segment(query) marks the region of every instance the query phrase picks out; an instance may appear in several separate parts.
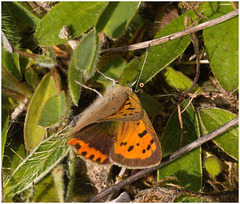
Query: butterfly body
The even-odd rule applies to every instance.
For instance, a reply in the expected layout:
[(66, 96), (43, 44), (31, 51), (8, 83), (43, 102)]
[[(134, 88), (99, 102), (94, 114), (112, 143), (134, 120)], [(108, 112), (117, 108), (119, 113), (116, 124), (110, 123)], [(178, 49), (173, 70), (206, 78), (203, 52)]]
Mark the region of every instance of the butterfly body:
[(92, 105), (83, 112), (71, 134), (72, 137), (67, 144), (74, 146), (77, 154), (85, 159), (87, 159), (100, 164), (107, 164), (114, 163), (121, 166), (125, 166), (129, 168), (145, 168), (159, 164), (161, 159), (161, 148), (160, 143), (149, 119), (146, 113), (142, 107), (139, 99), (133, 91), (128, 87), (123, 87), (115, 87), (107, 91), (102, 98), (98, 98)]

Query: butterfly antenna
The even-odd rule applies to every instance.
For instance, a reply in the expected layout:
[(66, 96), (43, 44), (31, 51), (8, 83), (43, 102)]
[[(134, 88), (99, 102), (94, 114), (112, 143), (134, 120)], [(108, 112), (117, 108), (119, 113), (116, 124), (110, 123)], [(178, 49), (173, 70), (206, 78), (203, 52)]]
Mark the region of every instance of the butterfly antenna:
[(82, 83), (75, 80), (76, 83), (81, 86), (85, 88), (86, 89), (90, 90), (96, 93), (101, 97), (103, 97), (101, 93), (96, 90), (89, 87), (83, 84)]
[(115, 80), (107, 76), (101, 72), (97, 69), (96, 69), (98, 73), (102, 75), (103, 77), (112, 81), (113, 83), (113, 88), (115, 86), (116, 82)]
[(136, 81), (133, 82), (132, 86), (136, 83), (135, 91), (136, 91), (139, 84), (140, 79), (143, 71), (144, 66), (146, 62), (147, 57), (150, 49), (150, 42), (147, 47), (145, 58), (141, 69), (140, 72), (140, 73)]

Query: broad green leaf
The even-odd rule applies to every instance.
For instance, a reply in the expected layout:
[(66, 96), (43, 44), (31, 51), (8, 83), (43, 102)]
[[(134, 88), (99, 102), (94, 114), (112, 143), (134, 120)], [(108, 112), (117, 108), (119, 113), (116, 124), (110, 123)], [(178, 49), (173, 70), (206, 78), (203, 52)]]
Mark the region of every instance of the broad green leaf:
[(128, 26), (134, 16), (138, 10), (140, 3), (138, 2), (109, 2), (109, 3), (99, 18), (97, 23), (96, 26), (97, 31), (99, 32), (103, 31), (105, 33), (109, 36), (116, 38), (120, 36)]
[[(3, 48), (9, 52), (13, 52), (13, 48), (17, 48), (18, 46), (18, 42), (20, 38), (19, 32), (17, 26), (16, 27), (16, 22), (13, 16), (11, 10), (10, 12), (9, 5), (12, 3), (10, 2), (5, 2), (3, 3), (2, 4), (2, 25), (2, 31), (4, 35), (7, 38), (2, 38)], [(3, 49), (2, 50), (3, 52)]]
[(44, 136), (46, 129), (46, 128), (39, 126), (38, 123), (44, 104), (48, 99), (59, 94), (55, 84), (53, 77), (49, 74), (46, 74), (39, 85), (34, 94), (28, 107), (28, 108), (25, 121), (24, 130), (24, 136), (26, 148), (29, 152), (32, 152), (35, 147), (41, 142)]
[(76, 63), (74, 58), (72, 58), (71, 63), (69, 67), (68, 76), (69, 89), (70, 95), (74, 104), (77, 106), (78, 105), (78, 101), (80, 97), (81, 93), (81, 87), (77, 82), (83, 83), (82, 82), (82, 74), (81, 70), (76, 67)]
[(98, 55), (98, 37), (94, 28), (93, 30), (86, 35), (85, 36), (80, 43), (76, 49), (74, 54), (71, 60), (71, 64), (70, 64), (68, 77), (70, 94), (75, 105), (77, 106), (79, 98), (80, 98), (81, 91), (81, 87), (77, 82), (83, 83), (82, 82), (83, 80), (87, 80), (88, 79), (94, 74), (96, 70), (96, 66)]
[(39, 125), (45, 127), (47, 127), (55, 125), (61, 122), (61, 120), (65, 112), (66, 102), (64, 91), (62, 91), (62, 92), (60, 95), (49, 98), (45, 103), (42, 110), (39, 121)]
[(40, 16), (35, 12), (33, 10), (27, 2), (7, 2), (9, 3), (8, 5), (10, 9), (16, 17), (25, 23), (29, 26), (33, 28), (37, 26), (40, 21)]
[(25, 74), (25, 78), (28, 84), (35, 90), (37, 87), (40, 81), (40, 80), (36, 71), (31, 67), (30, 68), (26, 70)]
[(143, 93), (142, 93), (139, 98), (140, 98), (140, 99), (142, 106), (146, 112), (147, 112), (148, 116), (152, 116), (159, 112), (161, 109), (161, 105), (158, 100), (157, 100), (151, 96), (147, 94)]
[[(27, 189), (33, 185), (37, 183), (45, 176), (65, 157), (69, 150), (69, 148), (66, 144), (69, 132), (69, 128), (65, 128), (60, 132), (50, 137), (43, 141), (32, 151), (30, 155), (23, 160), (15, 170), (11, 176), (8, 180), (4, 185), (3, 196), (5, 198), (21, 192)], [(46, 77), (49, 78), (49, 75)]]
[(2, 64), (3, 69), (4, 68), (13, 76), (20, 81), (22, 78), (21, 71), (19, 65), (19, 55), (15, 53), (10, 53), (6, 51), (3, 48), (2, 50), (2, 57), (1, 55), (2, 62), (1, 60)]
[[(215, 76), (220, 84), (224, 89), (228, 91), (232, 91), (238, 87), (238, 66), (239, 62), (238, 61), (239, 57), (238, 52), (238, 30), (239, 32), (238, 23), (238, 17), (236, 17), (217, 25), (208, 28), (203, 31), (204, 42), (208, 56), (209, 62), (210, 62), (210, 66)], [(233, 11), (233, 8), (230, 3), (224, 2), (211, 2), (208, 10), (203, 14), (209, 16), (209, 20), (214, 19)]]
[(94, 29), (86, 35), (82, 40), (77, 48), (76, 48), (73, 61), (74, 60), (76, 63), (76, 68), (81, 70), (83, 74), (83, 77), (87, 80), (92, 77), (96, 70), (96, 66), (98, 55), (98, 47), (99, 49), (98, 40), (98, 36), (95, 29)]
[(50, 173), (45, 177), (35, 186), (34, 185), (35, 189), (36, 187), (34, 195), (33, 202), (41, 203), (46, 202), (59, 202), (59, 201), (56, 194), (56, 189), (53, 182), (53, 178), (51, 174)]
[[(144, 71), (141, 77), (141, 82), (145, 83), (147, 82), (159, 72), (162, 70), (173, 61), (183, 53), (184, 51), (188, 46), (191, 40), (188, 36), (184, 36), (184, 37), (179, 38), (162, 44), (151, 47), (148, 54), (147, 60), (144, 67)], [(185, 16), (192, 17), (193, 21), (197, 18), (194, 12), (190, 11), (175, 19), (161, 30), (155, 37), (155, 39), (186, 29), (185, 24), (184, 26)], [(142, 61), (143, 63), (144, 59), (144, 57)]]
[[(120, 83), (123, 87), (124, 86), (130, 85), (135, 82), (139, 75), (140, 71), (140, 69), (141, 67), (139, 66), (141, 58), (136, 58), (132, 60), (131, 60), (124, 69), (122, 73), (121, 74), (120, 79)], [(143, 71), (144, 73), (144, 68)]]
[[(162, 71), (164, 79), (165, 79), (166, 83), (170, 86), (177, 92), (182, 92), (186, 91), (191, 87), (192, 83), (192, 81), (187, 77), (181, 73), (177, 71), (176, 71), (170, 67), (168, 67)], [(195, 93), (198, 89), (198, 92), (200, 92), (200, 88), (197, 84), (191, 91), (191, 93)]]
[[(167, 176), (171, 176), (173, 175), (177, 177), (179, 181), (179, 185), (187, 188), (191, 190), (198, 191), (201, 189), (202, 181), (201, 153), (200, 146), (199, 148), (195, 149), (172, 162), (159, 169), (159, 179), (163, 179)], [(175, 110), (168, 120), (165, 130), (163, 134), (161, 143), (163, 152), (163, 157), (171, 153), (172, 153), (180, 148), (181, 132), (177, 110)], [(183, 146), (196, 140), (199, 136), (199, 130), (198, 121), (196, 116), (195, 109), (191, 103), (182, 115), (183, 126), (183, 130), (184, 134), (183, 135), (182, 146)], [(181, 105), (181, 111), (186, 106), (189, 101), (184, 101)]]
[(76, 37), (88, 30), (88, 29), (95, 24), (102, 9), (106, 6), (106, 2), (60, 2), (55, 6), (46, 14), (37, 27), (35, 35), (35, 39), (37, 44), (44, 46), (51, 46), (59, 44), (68, 41), (65, 39), (61, 39), (59, 36), (60, 31), (62, 30), (63, 26), (68, 26), (71, 33), (72, 38)]
[(206, 157), (204, 160), (204, 166), (209, 175), (211, 179), (215, 179), (215, 178), (221, 171), (221, 166), (220, 162), (216, 156), (208, 156), (210, 157)]
[[(114, 81), (118, 81), (120, 76), (122, 72), (126, 66), (127, 64), (122, 57), (118, 56), (114, 58), (108, 64), (102, 67), (101, 67), (100, 71), (106, 76), (110, 78), (116, 80)], [(102, 75), (98, 73), (96, 73), (94, 77), (94, 80), (101, 83), (110, 83), (112, 84), (113, 82), (106, 78)]]
[[(203, 109), (199, 111), (199, 115), (202, 123), (204, 127), (207, 132), (210, 132), (223, 125), (233, 119), (237, 117), (236, 115), (228, 111), (221, 109), (215, 108), (211, 108), (209, 109)], [(239, 139), (238, 138), (238, 126), (236, 126), (228, 130), (215, 138), (214, 137), (214, 142), (229, 155), (236, 159), (238, 159), (238, 147), (239, 149), (238, 143)]]

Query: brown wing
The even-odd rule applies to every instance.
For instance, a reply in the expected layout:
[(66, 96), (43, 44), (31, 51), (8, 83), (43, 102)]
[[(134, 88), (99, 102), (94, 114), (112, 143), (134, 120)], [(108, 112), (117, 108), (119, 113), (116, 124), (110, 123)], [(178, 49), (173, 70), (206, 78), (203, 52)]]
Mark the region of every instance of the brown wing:
[(160, 163), (162, 154), (161, 147), (159, 140), (145, 111), (144, 110), (144, 115), (142, 119), (137, 121), (119, 122), (118, 130), (117, 135), (117, 139), (112, 148), (110, 154), (110, 159), (115, 163), (121, 166), (125, 166), (129, 168), (144, 168), (158, 165)]
[(72, 135), (73, 137), (68, 142), (68, 144), (74, 147), (76, 154), (84, 159), (87, 159), (100, 164), (110, 164), (109, 157), (110, 150), (113, 144), (113, 140), (116, 135), (116, 126), (117, 126), (116, 122), (105, 122), (103, 123), (98, 123), (90, 125), (77, 132), (76, 132)]

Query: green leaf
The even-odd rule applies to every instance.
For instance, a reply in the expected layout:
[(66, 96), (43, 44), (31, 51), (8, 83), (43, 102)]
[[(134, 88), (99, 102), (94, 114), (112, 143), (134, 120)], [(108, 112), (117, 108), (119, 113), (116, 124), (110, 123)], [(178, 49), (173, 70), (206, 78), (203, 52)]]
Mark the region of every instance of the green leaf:
[(23, 143), (22, 135), (17, 135), (22, 137), (8, 139), (5, 146), (3, 160), (2, 169), (3, 183), (4, 185), (9, 178), (14, 171), (27, 155), (25, 147)]
[(181, 196), (175, 200), (173, 201), (175, 202), (179, 203), (177, 202), (186, 203), (202, 203), (205, 201), (203, 199), (189, 196), (183, 195), (185, 196)]
[(86, 80), (90, 78), (95, 72), (96, 70), (96, 66), (98, 55), (98, 37), (95, 29), (94, 29), (86, 35), (85, 36), (82, 40), (79, 45), (76, 49), (74, 55), (71, 60), (71, 64), (70, 64), (68, 77), (70, 94), (75, 105), (77, 106), (79, 98), (80, 98), (81, 91), (81, 87), (80, 85), (76, 83), (76, 81), (82, 83), (83, 79)]
[[(147, 60), (144, 67), (144, 71), (141, 77), (141, 82), (145, 83), (147, 82), (159, 72), (162, 70), (173, 61), (183, 53), (188, 46), (190, 42), (190, 38), (188, 36), (184, 36), (184, 37), (179, 38), (162, 44), (151, 47), (148, 54)], [(158, 38), (186, 29), (185, 24), (184, 26), (185, 16), (192, 17), (193, 21), (197, 18), (194, 12), (190, 11), (175, 19), (161, 30), (155, 37), (155, 39)], [(144, 60), (144, 58), (143, 57), (142, 64)]]
[(143, 58), (136, 58), (132, 60), (131, 59), (130, 63), (128, 63), (121, 74), (120, 79), (120, 84), (123, 86), (131, 85), (134, 81), (135, 82), (139, 75), (140, 71), (140, 66), (139, 68), (140, 60)]
[(2, 51), (2, 67), (3, 67), (13, 76), (20, 81), (22, 78), (21, 71), (19, 65), (19, 55), (15, 53), (10, 53), (6, 51), (3, 48)]
[[(2, 128), (1, 133), (2, 131), (1, 138), (1, 160), (3, 163), (3, 158), (5, 145), (7, 137), (8, 128), (9, 120), (9, 112), (5, 110), (2, 110)], [(1, 165), (2, 167), (2, 162)]]
[[(237, 117), (236, 115), (228, 111), (221, 109), (215, 108), (211, 108), (209, 109), (203, 109), (199, 111), (199, 115), (202, 123), (204, 127), (207, 132), (210, 132), (223, 125), (233, 119)], [(238, 126), (236, 126), (228, 130), (215, 138), (214, 137), (214, 142), (229, 155), (236, 159), (238, 159), (238, 147), (239, 149), (238, 142)]]
[(62, 93), (60, 95), (49, 98), (45, 103), (42, 110), (39, 121), (39, 125), (45, 127), (47, 127), (55, 125), (61, 122), (61, 120), (65, 112), (66, 100), (65, 95), (63, 90)]
[[(197, 148), (188, 153), (184, 155), (178, 159), (159, 169), (159, 179), (163, 179), (167, 176), (171, 176), (173, 175), (177, 177), (179, 181), (178, 185), (185, 187), (191, 190), (198, 191), (201, 189), (202, 181), (201, 153), (201, 149)], [(165, 130), (163, 134), (161, 143), (163, 151), (163, 157), (179, 149), (180, 147), (180, 140), (181, 132), (177, 110), (175, 110), (168, 120)], [(199, 132), (198, 121), (196, 116), (195, 109), (191, 103), (182, 115), (183, 126), (183, 130), (184, 134), (183, 137), (182, 146), (190, 143), (196, 140), (199, 136)], [(184, 101), (181, 105), (181, 111), (186, 106), (189, 101)]]
[(48, 99), (59, 94), (55, 84), (53, 77), (49, 74), (46, 74), (39, 85), (32, 98), (27, 111), (24, 128), (24, 136), (26, 148), (29, 152), (32, 152), (33, 150), (42, 140), (46, 131), (46, 128), (39, 126), (38, 123), (44, 104)]
[[(220, 84), (224, 89), (228, 91), (232, 91), (238, 87), (238, 58), (239, 60), (238, 51), (238, 17), (236, 17), (222, 23), (206, 29), (204, 29), (203, 34), (204, 38), (204, 42), (208, 56), (208, 57), (212, 71)], [(209, 16), (209, 20), (214, 19), (233, 11), (231, 4), (226, 2), (211, 2), (211, 7), (209, 4), (209, 9), (203, 14)]]
[[(41, 142), (32, 152), (27, 158), (22, 161), (16, 169), (8, 180), (4, 185), (3, 197), (5, 198), (21, 192), (27, 189), (38, 182), (46, 175), (65, 157), (69, 150), (69, 148), (66, 144), (69, 132), (69, 128), (65, 128), (65, 129), (58, 133)], [(49, 78), (49, 75), (46, 77)]]
[[(101, 67), (100, 71), (106, 76), (117, 81), (119, 80), (119, 77), (126, 66), (127, 64), (122, 57), (118, 56), (114, 58), (108, 64), (102, 67)], [(101, 75), (102, 74), (96, 73), (94, 77), (94, 80), (101, 83), (110, 83), (112, 84), (113, 82)]]
[(124, 31), (128, 26), (132, 19), (135, 15), (138, 10), (140, 3), (138, 2), (109, 2), (109, 3), (99, 18), (97, 24), (96, 23), (96, 28), (98, 32), (103, 32), (112, 37), (115, 38), (119, 37)]
[(3, 93), (4, 93), (10, 97), (15, 99), (16, 101), (21, 102), (22, 99), (23, 101), (26, 97), (30, 98), (32, 94), (27, 88), (14, 77), (6, 70), (2, 67), (2, 89)]
[(33, 10), (27, 2), (7, 2), (9, 3), (8, 5), (11, 10), (17, 18), (18, 18), (32, 28), (37, 26), (40, 21), (40, 16), (35, 12)]
[(98, 41), (98, 36), (95, 29), (94, 29), (86, 35), (82, 40), (77, 48), (76, 48), (74, 56), (74, 60), (76, 63), (76, 69), (80, 69), (82, 72), (85, 79), (87, 80), (92, 77), (96, 70), (96, 64), (98, 56), (98, 50), (99, 52), (98, 46), (99, 48)]
[(221, 166), (220, 162), (216, 156), (210, 156), (206, 158), (205, 158), (204, 162), (204, 166), (209, 175), (211, 179), (215, 179), (215, 178), (221, 171)]
[(67, 26), (71, 32), (72, 38), (76, 37), (88, 30), (92, 26), (95, 24), (102, 9), (106, 6), (106, 2), (60, 2), (49, 11), (41, 21), (37, 27), (35, 35), (35, 39), (37, 44), (44, 46), (51, 46), (59, 44), (68, 41), (65, 39), (61, 39), (59, 36), (60, 31), (62, 30), (63, 26)]
[[(191, 87), (192, 83), (192, 81), (187, 77), (180, 72), (176, 71), (170, 67), (168, 67), (162, 71), (164, 79), (165, 79), (166, 83), (174, 89), (175, 89), (176, 92), (182, 92), (186, 91)], [(195, 93), (196, 91), (200, 89), (200, 88), (197, 84), (191, 91), (191, 93)]]
[(30, 68), (26, 70), (25, 74), (25, 78), (28, 84), (32, 86), (34, 90), (36, 89), (40, 81), (39, 77), (36, 71), (31, 67)]
[(81, 93), (81, 86), (75, 81), (82, 83), (82, 74), (81, 70), (76, 67), (76, 63), (74, 57), (73, 57), (71, 61), (71, 63), (69, 67), (68, 76), (69, 89), (70, 95), (73, 101), (73, 102), (76, 106), (78, 105), (78, 101), (80, 97)]
[(53, 178), (51, 174), (49, 174), (41, 180), (35, 187), (34, 185), (35, 189), (36, 187), (34, 195), (33, 202), (41, 203), (46, 202), (59, 202), (59, 201), (56, 194), (56, 190), (55, 186), (53, 182)]
[(162, 107), (161, 106), (161, 105), (158, 100), (157, 100), (153, 97), (147, 94), (143, 93), (142, 93), (139, 98), (140, 98), (140, 99), (142, 106), (146, 112), (147, 112), (148, 116), (152, 116), (159, 112)]

